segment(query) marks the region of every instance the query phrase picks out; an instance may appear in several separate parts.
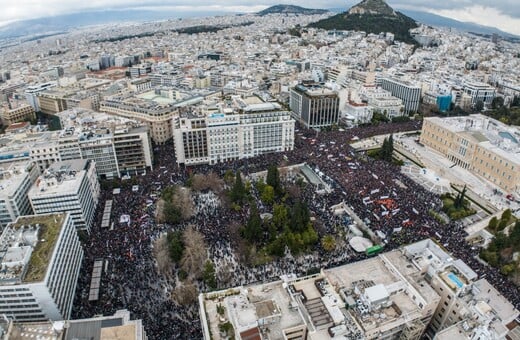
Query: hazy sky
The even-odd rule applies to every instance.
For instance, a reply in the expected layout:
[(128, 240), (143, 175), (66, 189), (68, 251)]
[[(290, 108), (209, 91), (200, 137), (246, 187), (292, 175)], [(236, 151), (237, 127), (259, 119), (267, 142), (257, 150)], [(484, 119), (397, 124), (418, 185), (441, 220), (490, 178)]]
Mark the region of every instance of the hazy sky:
[[(287, 0), (261, 0), (252, 5), (250, 0), (226, 0), (222, 1), (198, 0), (85, 0), (81, 1), (75, 0), (0, 0), (0, 25), (4, 25), (12, 21), (85, 11), (86, 10), (123, 9), (173, 10), (186, 11), (202, 11), (251, 12), (260, 10), (274, 4), (284, 3), (298, 5), (310, 8), (342, 8), (346, 9), (359, 1), (353, 0), (340, 1), (334, 0), (324, 0), (320, 1), (302, 0), (297, 1)], [(388, 0), (387, 2), (394, 8), (426, 11), (459, 20), (495, 27), (514, 34), (520, 35), (520, 0)]]

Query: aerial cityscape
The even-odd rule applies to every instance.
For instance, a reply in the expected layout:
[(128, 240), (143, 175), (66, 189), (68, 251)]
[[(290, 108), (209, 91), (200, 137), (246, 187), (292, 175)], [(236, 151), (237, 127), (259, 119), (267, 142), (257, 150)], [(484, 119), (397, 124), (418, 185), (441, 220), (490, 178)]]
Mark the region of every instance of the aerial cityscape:
[(54, 12), (37, 5), (31, 15), (22, 10), (30, 1), (9, 4), (0, 20), (0, 339), (83, 340), (167, 340), (171, 339), (304, 340), (341, 339), (520, 340), (520, 40), (518, 3), (505, 12), (501, 1), (452, 6), (442, 1), (426, 10), (422, 3), (363, 0), (359, 2), (315, 4), (180, 3), (169, 7), (161, 2), (145, 5), (123, 0), (104, 10), (97, 1), (86, 4), (53, 0)]

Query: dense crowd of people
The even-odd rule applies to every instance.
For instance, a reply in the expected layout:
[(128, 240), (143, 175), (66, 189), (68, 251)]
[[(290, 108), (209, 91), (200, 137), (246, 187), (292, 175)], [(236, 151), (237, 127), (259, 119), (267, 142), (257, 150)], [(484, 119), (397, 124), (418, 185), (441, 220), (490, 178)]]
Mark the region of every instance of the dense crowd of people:
[[(330, 188), (329, 192), (318, 194), (315, 187), (308, 185), (301, 191), (301, 197), (308, 205), (312, 214), (321, 225), (322, 233), (333, 233), (336, 226), (344, 223), (344, 217), (334, 215), (329, 207), (343, 202), (383, 240), (386, 251), (428, 237), (436, 238), (456, 257), (460, 258), (482, 277), (486, 278), (519, 309), (520, 303), (518, 289), (495, 269), (478, 261), (478, 249), (467, 246), (462, 225), (456, 221), (442, 226), (428, 213), (431, 209), (439, 211), (441, 204), (440, 198), (400, 172), (397, 165), (369, 158), (363, 153), (356, 153), (349, 144), (353, 140), (379, 135), (420, 129), (419, 122), (396, 123), (331, 132), (317, 132), (301, 128), (297, 130), (294, 150), (290, 152), (265, 155), (212, 166), (183, 167), (176, 164), (172, 145), (157, 146), (154, 150), (156, 164), (153, 171), (132, 178), (132, 185), (138, 185), (137, 192), (132, 191), (131, 186), (122, 181), (120, 194), (113, 194), (112, 189), (103, 190), (97, 211), (96, 222), (84, 244), (85, 256), (74, 305), (73, 318), (91, 317), (98, 314), (109, 315), (122, 308), (130, 310), (134, 318), (142, 319), (149, 339), (198, 339), (202, 337), (197, 305), (178, 305), (170, 296), (177, 282), (166, 278), (158, 272), (153, 253), (153, 241), (166, 231), (185, 229), (189, 223), (204, 235), (210, 257), (215, 264), (219, 289), (229, 287), (273, 280), (284, 274), (304, 275), (323, 267), (331, 267), (366, 258), (364, 254), (356, 253), (343, 242), (335, 251), (327, 252), (318, 245), (312, 253), (296, 256), (287, 255), (268, 263), (250, 267), (238, 258), (228, 226), (234, 223), (242, 223), (248, 218), (245, 212), (238, 213), (223, 206), (218, 196), (211, 192), (199, 193), (193, 196), (195, 208), (193, 217), (177, 225), (160, 224), (155, 221), (156, 202), (163, 188), (172, 184), (185, 184), (189, 174), (214, 172), (223, 177), (227, 170), (240, 171), (245, 175), (265, 170), (270, 165), (307, 163)], [(100, 295), (98, 301), (89, 301), (90, 280), (93, 264), (99, 258), (108, 263), (101, 279)], [(113, 199), (111, 219), (114, 223), (113, 228), (101, 228), (104, 201)], [(119, 223), (120, 215), (130, 215), (130, 222)], [(205, 286), (199, 282), (198, 289), (205, 290)]]

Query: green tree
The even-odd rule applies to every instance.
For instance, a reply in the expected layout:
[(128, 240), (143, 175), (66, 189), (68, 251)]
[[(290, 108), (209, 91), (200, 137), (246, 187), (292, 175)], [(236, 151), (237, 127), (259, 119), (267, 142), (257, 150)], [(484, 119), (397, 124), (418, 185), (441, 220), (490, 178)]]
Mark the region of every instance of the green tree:
[(245, 227), (243, 229), (243, 237), (251, 243), (260, 243), (262, 236), (262, 221), (259, 215), (258, 210), (256, 204), (252, 203), (250, 215)]
[(261, 200), (266, 204), (272, 204), (274, 200), (274, 194), (275, 196), (274, 188), (270, 185), (265, 185), (261, 193)]
[(165, 201), (163, 208), (164, 219), (166, 223), (172, 224), (176, 224), (180, 223), (182, 218), (182, 214), (180, 210), (169, 201)]
[(501, 216), (501, 220), (509, 221), (511, 219), (512, 215), (512, 213), (510, 209), (506, 209), (502, 214)]
[(488, 228), (493, 231), (496, 231), (498, 224), (498, 220), (496, 216), (494, 216), (494, 218), (493, 216), (489, 222), (488, 227)]
[(290, 224), (289, 224), (291, 231), (297, 233), (302, 232), (306, 230), (307, 226), (310, 222), (310, 215), (309, 210), (306, 204), (300, 201), (296, 201), (291, 210), (290, 219)]
[(208, 260), (207, 260), (204, 265), (203, 274), (203, 280), (207, 286), (211, 289), (216, 289), (217, 287), (216, 274), (215, 267), (212, 261)]
[(498, 96), (494, 98), (491, 104), (492, 109), (498, 109), (504, 106), (504, 98)]
[(232, 185), (232, 184), (234, 180), (234, 176), (233, 172), (229, 169), (225, 172), (224, 176), (224, 180), (227, 185)]
[(501, 219), (498, 224), (498, 231), (502, 231), (503, 230), (507, 227), (508, 223), (508, 220), (503, 220)]
[(289, 222), (289, 214), (288, 210), (286, 206), (282, 204), (274, 204), (273, 209), (273, 214), (272, 223), (276, 228), (279, 231), (283, 230), (288, 224)]
[(244, 199), (245, 199), (246, 193), (245, 187), (242, 181), (242, 180), (240, 172), (239, 170), (235, 175), (235, 181), (230, 193), (230, 198), (233, 203), (237, 203), (239, 204), (243, 203)]
[(464, 207), (466, 191), (467, 189), (466, 185), (465, 184), (462, 190), (457, 196), (454, 201), (454, 207), (457, 209), (461, 209)]
[(283, 194), (283, 189), (281, 185), (280, 177), (279, 172), (277, 166), (273, 165), (271, 165), (268, 167), (266, 179), (266, 184), (271, 186), (272, 187), (273, 187), (275, 193), (279, 196)]
[(174, 231), (176, 232), (172, 232), (168, 233), (167, 237), (169, 252), (171, 259), (175, 262), (179, 262), (182, 258), (182, 257), (184, 250), (184, 243), (182, 239), (182, 232), (178, 231)]
[(324, 250), (328, 252), (329, 252), (333, 251), (336, 247), (336, 243), (335, 238), (331, 235), (326, 235), (322, 238), (321, 243), (321, 244)]

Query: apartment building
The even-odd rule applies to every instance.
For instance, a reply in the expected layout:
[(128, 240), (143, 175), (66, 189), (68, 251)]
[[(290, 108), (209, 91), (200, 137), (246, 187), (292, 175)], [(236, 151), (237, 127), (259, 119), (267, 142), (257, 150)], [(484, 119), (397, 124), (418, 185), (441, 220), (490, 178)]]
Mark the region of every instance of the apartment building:
[(174, 145), (178, 164), (214, 164), (231, 160), (253, 157), (262, 154), (273, 152), (280, 152), (292, 150), (294, 146), (294, 126), (295, 122), (291, 117), (290, 113), (285, 111), (276, 111), (272, 112), (252, 112), (240, 114), (229, 114), (213, 113), (206, 116), (185, 115), (174, 121)]
[(400, 99), (403, 101), (404, 108), (404, 112), (408, 114), (413, 113), (418, 111), (421, 97), (421, 87), (413, 85), (407, 81), (401, 79), (389, 78), (382, 78), (381, 81), (381, 87), (385, 90), (390, 91), (391, 95)]
[[(513, 340), (520, 330), (517, 320), (519, 312), (484, 279), (477, 279), (477, 275), (461, 259), (455, 259), (430, 238), (360, 261), (334, 268), (324, 269), (318, 274), (299, 278), (291, 274), (282, 276), (280, 281), (252, 286), (232, 288), (224, 291), (199, 294), (199, 305), (204, 338), (209, 340), (221, 324), (230, 323), (237, 339), (263, 338), (315, 340), (346, 338), (351, 339), (421, 339), (425, 338), (446, 340), (485, 339), (506, 339), (507, 334)], [(224, 312), (220, 314), (207, 312), (218, 308)]]
[(118, 177), (122, 174), (137, 174), (153, 168), (153, 157), (151, 140), (146, 126), (141, 123), (123, 118), (83, 109), (75, 109), (65, 111), (56, 115), (60, 120), (63, 130), (57, 131), (40, 131), (34, 127), (16, 133), (12, 133), (4, 138), (4, 146), (0, 148), (0, 163), (5, 162), (33, 160), (38, 166), (42, 172), (54, 162), (76, 159), (95, 160), (98, 174), (101, 178), (111, 178)]
[(339, 97), (337, 93), (318, 85), (309, 85), (305, 86), (300, 84), (290, 90), (290, 107), (294, 118), (303, 124), (308, 128), (317, 129), (317, 130), (335, 125), (339, 123)]
[(463, 117), (457, 117), (441, 118), (437, 117), (425, 118), (420, 139), (421, 143), (440, 153), (456, 164), (485, 179), (509, 193), (520, 193), (520, 143), (520, 131), (518, 127), (506, 125), (496, 120), (480, 114)]
[(37, 181), (30, 190), (28, 195), (35, 214), (42, 214), (56, 212), (69, 212), (76, 228), (89, 232), (93, 222), (95, 210), (98, 203), (100, 192), (100, 188), (96, 172), (95, 162), (88, 160), (69, 160), (54, 163), (39, 177)]
[(0, 168), (0, 228), (4, 228), (9, 223), (14, 221), (17, 217), (32, 214), (32, 208), (28, 196), (28, 192), (40, 174), (38, 167), (31, 161), (26, 161), (17, 163), (4, 163)]
[(4, 125), (8, 126), (9, 125), (19, 122), (36, 119), (35, 111), (34, 111), (33, 107), (27, 104), (22, 104), (20, 105), (5, 107), (3, 108), (0, 116)]
[(51, 214), (24, 216), (19, 218), (5, 228), (0, 237), (2, 271), (0, 275), (0, 313), (13, 321), (25, 322), (66, 320), (70, 318), (75, 292), (83, 255), (83, 251), (72, 219), (69, 213), (55, 213)]
[[(504, 339), (510, 330), (517, 327), (514, 321), (519, 315), (519, 311), (485, 279), (478, 279), (478, 275), (460, 259), (454, 259), (431, 240), (424, 240), (414, 244), (404, 247), (405, 255), (413, 262), (426, 269), (424, 276), (426, 281), (440, 297), (440, 301), (425, 335), (425, 337), (432, 339), (480, 339)], [(466, 331), (454, 337), (453, 328), (457, 329), (460, 325)], [(473, 333), (472, 337), (460, 337), (465, 333)]]
[(471, 98), (471, 106), (474, 107), (480, 100), (484, 105), (484, 107), (490, 107), (493, 100), (496, 94), (496, 88), (483, 82), (465, 81), (463, 87), (463, 92)]

